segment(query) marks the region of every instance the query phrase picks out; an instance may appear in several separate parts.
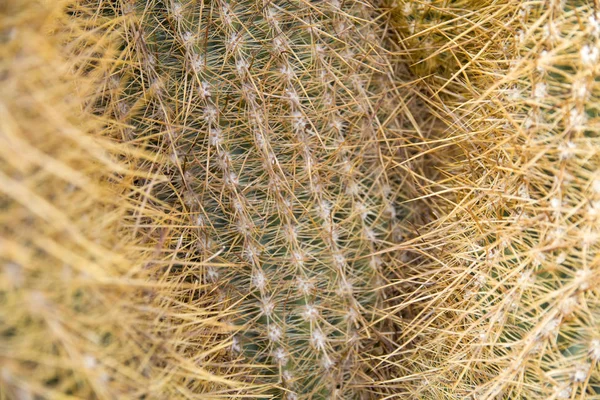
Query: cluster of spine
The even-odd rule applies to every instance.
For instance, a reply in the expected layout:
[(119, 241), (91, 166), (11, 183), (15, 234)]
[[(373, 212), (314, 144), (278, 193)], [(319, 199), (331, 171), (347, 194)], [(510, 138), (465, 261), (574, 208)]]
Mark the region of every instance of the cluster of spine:
[(169, 206), (149, 196), (151, 186), (167, 179), (145, 167), (160, 155), (132, 146), (122, 146), (109, 137), (118, 131), (119, 124), (96, 114), (98, 88), (115, 56), (110, 39), (80, 3), (10, 0), (0, 4), (0, 399), (57, 399), (194, 398), (208, 392), (212, 398), (234, 398), (242, 388), (235, 378), (245, 367), (232, 366), (227, 350), (231, 342), (231, 326), (223, 321), (228, 311), (209, 288), (188, 274), (173, 274), (174, 269), (220, 262), (216, 259), (188, 259), (178, 238), (186, 236), (186, 225), (175, 215), (168, 214)]
[[(600, 68), (600, 14), (583, 1), (396, 1), (383, 10), (361, 1), (306, 1), (89, 0), (36, 7), (37, 1), (7, 1), (0, 12), (0, 397), (151, 398), (380, 398), (384, 396), (431, 399), (600, 398), (599, 260), (600, 170), (597, 99)], [(409, 197), (400, 212), (397, 200)]]
[(600, 16), (589, 3), (568, 0), (540, 2), (407, 2), (396, 6), (394, 13), (415, 80), (411, 83), (415, 96), (425, 100), (429, 116), (422, 116), (421, 153), (427, 167), (412, 174), (420, 190), (409, 195), (420, 199), (424, 211), (413, 238), (397, 248), (406, 253), (411, 273), (398, 281), (390, 296), (396, 299), (401, 360), (387, 358), (399, 368), (393, 384), (412, 398), (533, 399), (588, 399), (600, 397), (599, 259), (600, 144), (598, 140), (598, 76), (600, 69)]
[[(384, 135), (393, 118), (390, 98), (394, 95), (389, 58), (380, 46), (384, 32), (371, 4), (353, 1), (340, 2), (268, 1), (245, 0), (236, 2), (158, 1), (120, 1), (115, 11), (124, 28), (124, 63), (114, 74), (105, 105), (124, 124), (123, 137), (151, 148), (157, 148), (172, 161), (170, 192), (165, 185), (156, 185), (153, 195), (174, 205), (195, 229), (194, 237), (184, 244), (191, 257), (217, 253), (231, 264), (220, 268), (196, 268), (203, 282), (214, 286), (220, 297), (234, 304), (237, 312), (229, 319), (241, 329), (229, 351), (262, 368), (248, 379), (266, 385), (268, 394), (283, 398), (347, 398), (368, 395), (367, 385), (375, 378), (367, 372), (366, 353), (381, 345), (376, 309), (380, 303), (378, 288), (383, 285), (381, 267), (395, 262), (391, 256), (376, 254), (390, 245), (397, 217), (394, 201), (396, 195), (387, 176), (395, 144)], [(109, 14), (115, 2), (105, 3), (100, 13)]]

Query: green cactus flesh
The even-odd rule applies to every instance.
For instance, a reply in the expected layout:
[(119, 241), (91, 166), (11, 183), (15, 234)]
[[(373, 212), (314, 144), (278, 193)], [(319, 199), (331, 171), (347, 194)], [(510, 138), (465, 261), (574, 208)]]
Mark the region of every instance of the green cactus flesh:
[[(248, 362), (262, 366), (253, 381), (269, 387), (268, 394), (289, 398), (357, 397), (370, 378), (359, 361), (366, 346), (377, 341), (375, 330), (381, 264), (393, 261), (390, 257), (376, 254), (386, 248), (397, 218), (386, 170), (392, 155), (383, 128), (391, 121), (389, 59), (379, 46), (384, 31), (372, 17), (373, 7), (357, 1), (337, 2), (267, 1), (211, 2), (140, 1), (121, 3), (117, 11), (125, 28), (123, 65), (115, 71), (110, 99), (106, 103), (124, 123), (123, 134), (129, 139), (160, 147), (172, 159), (172, 184), (179, 198), (168, 199), (190, 220), (190, 228), (198, 237), (180, 246), (192, 256), (217, 252), (231, 263), (232, 267), (198, 269), (197, 278), (213, 283), (227, 300), (239, 303), (238, 312), (230, 321), (242, 327), (231, 348)], [(156, 189), (156, 197), (169, 192)]]

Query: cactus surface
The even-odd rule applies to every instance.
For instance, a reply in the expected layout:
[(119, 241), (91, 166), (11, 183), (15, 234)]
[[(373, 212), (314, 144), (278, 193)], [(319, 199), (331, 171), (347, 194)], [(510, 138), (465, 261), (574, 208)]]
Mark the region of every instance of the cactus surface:
[(97, 114), (99, 88), (117, 53), (85, 7), (69, 1), (51, 2), (8, 0), (0, 4), (0, 399), (39, 399), (234, 398), (244, 389), (234, 376), (248, 369), (232, 365), (226, 350), (231, 343), (232, 327), (224, 321), (229, 309), (216, 299), (213, 291), (183, 271), (185, 267), (218, 263), (219, 259), (186, 259), (178, 241), (186, 236), (187, 225), (166, 205), (148, 195), (150, 185), (167, 180), (159, 171), (145, 168), (160, 156), (133, 146), (124, 146), (110, 137), (120, 125)]
[(115, 72), (105, 107), (124, 123), (123, 137), (167, 154), (172, 160), (171, 189), (157, 184), (154, 196), (170, 203), (198, 229), (195, 239), (184, 246), (199, 257), (217, 253), (233, 266), (199, 269), (204, 282), (213, 284), (239, 311), (230, 320), (242, 328), (230, 351), (263, 368), (248, 379), (267, 388), (267, 394), (282, 398), (351, 398), (368, 395), (368, 383), (377, 378), (364, 361), (369, 350), (382, 345), (375, 308), (381, 303), (377, 289), (383, 284), (381, 264), (395, 262), (391, 256), (375, 254), (389, 245), (397, 219), (394, 201), (396, 194), (386, 173), (394, 152), (394, 142), (386, 137), (395, 105), (390, 100), (395, 93), (389, 55), (380, 47), (386, 28), (369, 2), (243, 1), (234, 2), (162, 1), (120, 1), (116, 10), (110, 2), (101, 2), (100, 15), (122, 21), (124, 62)]
[(591, 5), (581, 1), (517, 2), (434, 2), (398, 5), (395, 14), (407, 57), (411, 60), (415, 96), (424, 99), (429, 115), (421, 116), (427, 141), (422, 141), (421, 153), (427, 167), (413, 173), (423, 211), (413, 238), (400, 246), (413, 270), (410, 276), (399, 278), (395, 288), (398, 330), (402, 330), (398, 375), (395, 380), (398, 393), (407, 393), (413, 398), (492, 399), (600, 399), (598, 273), (598, 180), (600, 169), (597, 114), (599, 57), (598, 16)]

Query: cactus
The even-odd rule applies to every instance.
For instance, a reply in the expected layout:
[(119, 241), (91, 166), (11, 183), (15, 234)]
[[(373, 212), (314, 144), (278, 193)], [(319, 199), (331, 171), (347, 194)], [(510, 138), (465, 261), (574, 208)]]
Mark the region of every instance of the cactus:
[(172, 159), (171, 183), (154, 187), (153, 196), (174, 205), (197, 231), (197, 237), (185, 246), (191, 257), (218, 253), (233, 266), (200, 269), (204, 281), (213, 283), (222, 297), (236, 304), (237, 312), (230, 320), (242, 328), (230, 350), (263, 369), (247, 379), (264, 386), (268, 395), (289, 398), (349, 397), (367, 394), (370, 377), (364, 355), (382, 345), (375, 310), (381, 301), (377, 290), (384, 282), (380, 271), (383, 263), (394, 263), (392, 256), (375, 254), (388, 246), (396, 224), (395, 192), (387, 175), (394, 152), (394, 142), (385, 135), (392, 120), (394, 88), (389, 55), (379, 46), (386, 32), (372, 5), (363, 2), (243, 1), (236, 2), (158, 1), (121, 1), (115, 11), (114, 2), (100, 2), (99, 15), (120, 24), (123, 34), (123, 63), (116, 68), (103, 107), (123, 122), (122, 135), (126, 139), (160, 151)]
[[(406, 261), (412, 268), (411, 274), (398, 280), (391, 296), (398, 295), (396, 323), (401, 334), (400, 359), (389, 360), (400, 367), (394, 381), (398, 392), (410, 394), (411, 398), (534, 399), (600, 398), (598, 299), (598, 206), (600, 165), (597, 121), (599, 18), (591, 4), (569, 0), (561, 2), (439, 2), (399, 4), (394, 13), (414, 77), (413, 92), (425, 101), (429, 112), (419, 118), (430, 128), (422, 131), (427, 140), (419, 139), (426, 167), (412, 174), (424, 211), (414, 237), (396, 248), (406, 252)], [(426, 53), (418, 42), (431, 47)]]
[(233, 367), (226, 351), (231, 342), (232, 328), (223, 321), (229, 307), (216, 299), (211, 289), (196, 280), (189, 270), (198, 265), (217, 263), (221, 260), (186, 259), (178, 241), (188, 235), (186, 222), (170, 212), (170, 207), (147, 195), (152, 184), (166, 180), (159, 171), (146, 169), (149, 160), (160, 160), (159, 154), (120, 144), (109, 135), (121, 125), (96, 114), (98, 86), (116, 54), (109, 39), (82, 5), (71, 1), (42, 2), (31, 0), (7, 0), (0, 5), (0, 241), (0, 398), (112, 399), (139, 398), (188, 398), (204, 394), (214, 398), (233, 398), (245, 388), (234, 378), (247, 369), (240, 365)]

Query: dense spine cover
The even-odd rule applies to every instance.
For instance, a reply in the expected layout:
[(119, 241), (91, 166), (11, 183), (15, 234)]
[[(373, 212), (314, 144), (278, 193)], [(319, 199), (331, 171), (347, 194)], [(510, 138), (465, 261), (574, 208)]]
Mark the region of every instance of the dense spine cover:
[[(424, 190), (415, 194), (429, 211), (415, 233), (414, 239), (401, 245), (422, 285), (412, 284), (409, 279), (398, 281), (398, 310), (412, 317), (397, 320), (403, 343), (398, 352), (404, 355), (397, 383), (398, 392), (409, 393), (415, 398), (506, 398), (588, 399), (600, 397), (598, 302), (598, 179), (600, 171), (597, 114), (598, 16), (591, 5), (578, 1), (520, 2), (459, 2), (406, 3), (397, 7), (395, 13), (407, 56), (413, 56), (414, 92), (428, 104), (429, 116), (420, 116), (430, 126), (420, 150), (428, 167), (412, 175)], [(407, 370), (413, 373), (404, 379)]]
[(246, 387), (238, 382), (241, 373), (248, 374), (246, 366), (235, 364), (226, 349), (231, 345), (233, 326), (224, 321), (231, 311), (208, 285), (204, 285), (185, 270), (224, 262), (214, 257), (188, 258), (180, 243), (188, 234), (187, 223), (171, 211), (171, 206), (149, 195), (152, 185), (168, 181), (161, 171), (147, 166), (160, 164), (160, 154), (114, 139), (122, 125), (104, 115), (98, 97), (117, 56), (111, 34), (95, 24), (96, 18), (87, 7), (70, 1), (42, 2), (31, 0), (11, 0), (0, 3), (0, 399), (47, 399), (234, 398)]
[[(372, 5), (358, 2), (275, 2), (121, 1), (114, 17), (123, 21), (124, 37), (123, 66), (113, 75), (114, 87), (107, 105), (129, 128), (123, 130), (125, 138), (157, 148), (172, 159), (172, 186), (178, 197), (165, 197), (162, 187), (156, 187), (156, 196), (170, 202), (197, 228), (197, 237), (185, 245), (191, 256), (218, 253), (235, 267), (198, 269), (204, 282), (214, 285), (222, 297), (237, 306), (238, 316), (230, 319), (242, 329), (230, 351), (264, 368), (248, 379), (267, 385), (281, 396), (308, 398), (357, 395), (370, 380), (360, 352), (380, 341), (375, 332), (378, 289), (383, 283), (380, 265), (394, 261), (388, 256), (375, 254), (389, 245), (396, 218), (395, 195), (386, 174), (393, 152), (385, 132), (395, 106), (388, 99), (394, 94), (389, 57), (380, 45), (384, 31)], [(112, 7), (106, 2), (104, 12)]]

